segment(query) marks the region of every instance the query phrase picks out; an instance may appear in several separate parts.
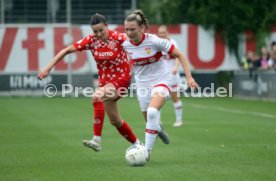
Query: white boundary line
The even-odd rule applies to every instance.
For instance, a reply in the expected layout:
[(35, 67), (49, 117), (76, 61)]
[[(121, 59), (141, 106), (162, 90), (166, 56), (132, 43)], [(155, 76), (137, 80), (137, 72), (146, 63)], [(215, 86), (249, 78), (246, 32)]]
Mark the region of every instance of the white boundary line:
[(187, 105), (195, 108), (206, 109), (211, 109), (219, 111), (232, 113), (239, 114), (245, 114), (253, 116), (263, 117), (266, 118), (275, 119), (276, 117), (276, 115), (272, 114), (258, 112), (244, 111), (236, 109), (227, 108), (215, 107), (209, 106), (205, 106), (198, 104), (189, 104)]

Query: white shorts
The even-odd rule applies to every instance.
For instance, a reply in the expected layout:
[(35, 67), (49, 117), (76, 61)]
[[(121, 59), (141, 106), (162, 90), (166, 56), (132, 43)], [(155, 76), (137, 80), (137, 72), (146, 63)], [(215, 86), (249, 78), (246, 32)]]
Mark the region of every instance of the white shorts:
[(140, 106), (142, 112), (146, 112), (151, 99), (152, 95), (157, 92), (162, 94), (165, 98), (166, 100), (169, 98), (170, 94), (170, 87), (172, 86), (171, 81), (160, 81), (162, 82), (157, 82), (151, 86), (145, 87), (139, 87), (137, 84), (137, 96)]
[(172, 93), (173, 92), (177, 92), (179, 89), (179, 87), (181, 83), (180, 74), (178, 73), (176, 74), (172, 74), (171, 85), (170, 89)]

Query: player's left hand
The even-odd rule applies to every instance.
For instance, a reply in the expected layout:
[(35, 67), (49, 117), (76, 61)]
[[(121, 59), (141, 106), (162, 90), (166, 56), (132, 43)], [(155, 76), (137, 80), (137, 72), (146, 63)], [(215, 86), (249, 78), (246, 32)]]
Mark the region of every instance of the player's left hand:
[(187, 79), (187, 82), (189, 86), (191, 89), (195, 89), (199, 88), (199, 86), (197, 82), (192, 78), (194, 77), (185, 78)]

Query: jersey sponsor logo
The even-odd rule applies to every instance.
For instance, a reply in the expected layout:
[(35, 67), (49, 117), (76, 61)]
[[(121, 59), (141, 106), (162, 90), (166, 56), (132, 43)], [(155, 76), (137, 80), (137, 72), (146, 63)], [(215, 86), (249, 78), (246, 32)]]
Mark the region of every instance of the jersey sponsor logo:
[(159, 61), (154, 57), (150, 57), (152, 58), (140, 60), (138, 61), (134, 61), (134, 65), (141, 66), (153, 63), (157, 61)]
[(134, 52), (131, 52), (127, 51), (127, 55), (131, 56), (133, 53)]
[(146, 47), (145, 50), (148, 55), (151, 54), (151, 47)]
[(132, 61), (133, 65), (139, 66), (143, 66), (145, 65), (154, 63), (160, 60), (160, 58), (162, 55), (162, 53), (161, 52), (157, 52), (154, 56), (149, 57), (140, 59), (133, 59)]
[(101, 57), (109, 57), (113, 56), (113, 52), (98, 52), (98, 56)]
[(161, 38), (160, 45), (162, 46), (167, 49), (168, 49), (170, 44), (168, 40), (162, 39)]

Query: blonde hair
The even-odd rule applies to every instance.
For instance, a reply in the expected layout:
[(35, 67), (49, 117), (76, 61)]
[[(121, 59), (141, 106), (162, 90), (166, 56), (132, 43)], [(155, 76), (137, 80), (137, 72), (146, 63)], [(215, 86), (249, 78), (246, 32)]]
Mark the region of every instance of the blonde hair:
[(125, 21), (129, 21), (128, 22), (132, 21), (136, 21), (139, 26), (145, 26), (146, 32), (149, 32), (149, 23), (148, 19), (144, 14), (142, 10), (135, 10), (135, 11), (126, 17)]

